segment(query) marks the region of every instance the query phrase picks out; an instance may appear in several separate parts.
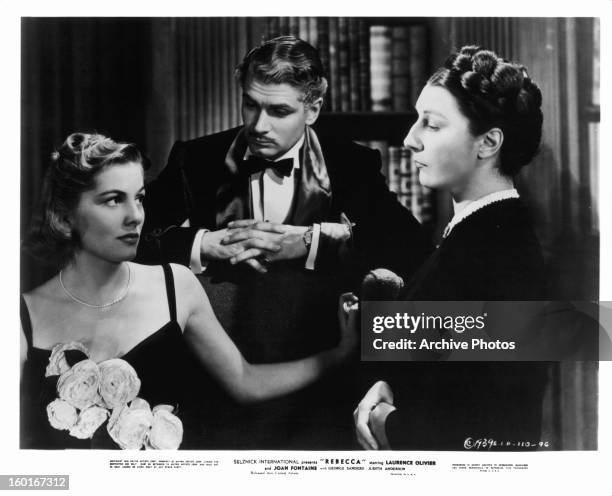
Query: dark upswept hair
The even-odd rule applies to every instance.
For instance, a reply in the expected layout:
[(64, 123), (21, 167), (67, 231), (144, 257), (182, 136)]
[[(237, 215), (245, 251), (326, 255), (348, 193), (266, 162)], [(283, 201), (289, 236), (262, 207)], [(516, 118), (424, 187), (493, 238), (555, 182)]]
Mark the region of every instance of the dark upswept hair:
[(256, 79), (266, 84), (281, 84), (286, 83), (304, 92), (304, 102), (308, 104), (324, 97), (328, 85), (323, 64), (316, 48), (304, 41), (292, 36), (281, 36), (264, 42), (249, 52), (235, 70), (235, 74), (243, 89), (250, 79)]
[(59, 268), (65, 266), (73, 257), (80, 244), (78, 233), (67, 233), (63, 227), (64, 218), (77, 206), (82, 193), (93, 188), (97, 174), (109, 166), (135, 162), (141, 164), (144, 169), (148, 168), (148, 161), (134, 144), (117, 142), (101, 134), (91, 134), (76, 132), (67, 137), (60, 147), (53, 153), (45, 174), (37, 212), (34, 216), (31, 227), (23, 243), (23, 248), (35, 257), (51, 263)]
[(470, 130), (473, 135), (479, 135), (494, 127), (498, 127), (503, 131), (504, 139), (501, 149), (499, 168), (502, 174), (509, 176), (515, 176), (522, 167), (529, 163), (537, 153), (541, 141), (543, 116), (541, 108), (542, 102), (541, 92), (537, 85), (533, 82), (524, 66), (501, 58), (495, 52), (471, 45), (462, 47), (458, 52), (452, 54), (446, 61), (428, 80), (428, 84), (445, 88), (455, 97), (461, 112), (466, 116), (470, 123)]

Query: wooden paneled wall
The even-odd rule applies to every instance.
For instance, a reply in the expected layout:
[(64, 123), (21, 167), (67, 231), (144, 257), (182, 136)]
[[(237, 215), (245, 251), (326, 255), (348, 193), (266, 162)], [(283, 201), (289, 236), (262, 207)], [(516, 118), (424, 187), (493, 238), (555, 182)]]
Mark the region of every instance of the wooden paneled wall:
[(152, 63), (155, 70), (152, 83), (155, 88), (154, 97), (149, 106), (159, 125), (151, 126), (148, 142), (152, 156), (160, 158), (154, 161), (155, 172), (165, 165), (164, 161), (174, 141), (191, 139), (223, 130), (240, 124), (240, 89), (234, 77), (234, 70), (247, 52), (262, 41), (265, 25), (264, 18), (167, 18), (152, 20)]

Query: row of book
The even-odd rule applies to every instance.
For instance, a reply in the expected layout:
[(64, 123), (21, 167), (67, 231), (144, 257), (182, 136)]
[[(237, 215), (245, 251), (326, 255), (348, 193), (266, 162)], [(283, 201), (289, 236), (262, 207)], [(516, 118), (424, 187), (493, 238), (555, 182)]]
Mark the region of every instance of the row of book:
[(591, 228), (596, 233), (599, 229), (599, 180), (600, 154), (599, 156), (600, 132), (600, 122), (592, 122), (588, 124), (589, 169), (589, 189), (591, 204), (589, 211), (591, 219)]
[(420, 223), (431, 223), (434, 219), (433, 191), (421, 185), (418, 178), (419, 173), (409, 148), (395, 146), (391, 146), (385, 141), (374, 140), (372, 141), (360, 141), (361, 144), (380, 151), (383, 165), (382, 171), (385, 176), (389, 189), (396, 194), (400, 203), (412, 213)]
[(405, 111), (411, 109), (426, 79), (427, 71), (427, 28), (425, 24), (409, 24), (397, 23), (386, 25), (372, 19), (337, 17), (276, 17), (267, 19), (267, 34), (268, 38), (289, 34), (296, 36), (317, 47), (328, 75), (329, 85), (326, 110), (341, 112), (376, 111)]
[(593, 37), (594, 48), (593, 63), (592, 101), (593, 105), (600, 105), (600, 18), (594, 18), (593, 23), (594, 28)]

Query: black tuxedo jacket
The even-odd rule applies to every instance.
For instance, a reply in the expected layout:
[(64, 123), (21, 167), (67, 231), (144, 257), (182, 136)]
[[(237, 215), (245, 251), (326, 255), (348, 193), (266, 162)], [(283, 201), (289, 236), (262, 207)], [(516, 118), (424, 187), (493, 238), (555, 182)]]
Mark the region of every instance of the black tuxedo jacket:
[[(224, 163), (227, 152), (241, 128), (234, 129), (184, 142), (175, 143), (166, 166), (155, 181), (148, 186), (145, 202), (146, 221), (143, 230), (145, 234), (139, 256), (141, 261), (149, 263), (173, 262), (188, 265), (195, 233), (201, 228), (215, 230), (225, 227), (230, 220), (250, 218), (247, 209), (231, 205), (235, 195), (247, 184), (247, 177), (231, 175)], [(355, 223), (353, 245), (359, 268), (386, 267), (403, 276), (410, 275), (420, 264), (431, 250), (430, 243), (415, 218), (402, 206), (388, 189), (381, 173), (381, 160), (378, 152), (350, 141), (337, 140), (332, 137), (318, 136), (329, 176), (331, 201), (326, 213), (309, 211), (308, 205), (296, 205), (293, 217), (294, 225), (309, 225), (315, 222), (339, 222), (341, 213), (345, 214), (351, 222)], [(188, 218), (191, 228), (178, 227)]]

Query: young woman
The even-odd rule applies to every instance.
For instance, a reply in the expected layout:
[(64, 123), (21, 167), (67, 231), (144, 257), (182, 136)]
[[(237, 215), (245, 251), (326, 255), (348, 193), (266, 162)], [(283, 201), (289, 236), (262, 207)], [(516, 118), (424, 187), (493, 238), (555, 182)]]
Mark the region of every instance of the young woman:
[(177, 406), (185, 395), (207, 395), (198, 386), (198, 377), (186, 376), (185, 364), (192, 353), (237, 401), (255, 401), (286, 394), (313, 382), (331, 367), (345, 359), (356, 347), (357, 335), (347, 333), (347, 321), (355, 318), (340, 309), (341, 341), (336, 348), (291, 363), (256, 365), (247, 363), (216, 319), (203, 288), (189, 270), (179, 265), (145, 266), (129, 262), (135, 256), (144, 217), (142, 202), (145, 193), (142, 155), (133, 145), (115, 142), (101, 135), (76, 133), (69, 136), (54, 156), (45, 181), (43, 218), (27, 243), (34, 251), (56, 257), (60, 270), (57, 276), (22, 296), (22, 447), (43, 448), (92, 447), (92, 440), (75, 437), (48, 405), (56, 398), (63, 379), (49, 389), (45, 375), (58, 377), (67, 366), (51, 352), (58, 344), (79, 343), (70, 347), (85, 351), (90, 360), (96, 363), (120, 357), (133, 367), (140, 383), (138, 395), (153, 406), (159, 404)]
[[(449, 192), (453, 200), (454, 216), (444, 232), (441, 244), (407, 284), (403, 299), (428, 301), (445, 300), (526, 300), (546, 298), (542, 254), (528, 215), (514, 186), (513, 177), (532, 160), (540, 144), (542, 128), (541, 93), (523, 66), (503, 60), (494, 53), (474, 46), (467, 46), (454, 54), (431, 76), (416, 102), (418, 118), (404, 140), (419, 168), (419, 180), (424, 186)], [(481, 363), (465, 364), (433, 362), (410, 364), (400, 370), (392, 387), (385, 381), (377, 382), (364, 397), (354, 413), (358, 442), (365, 448), (390, 447), (400, 449), (464, 449), (465, 439), (491, 438), (517, 446), (520, 442), (539, 440), (541, 403), (546, 377), (546, 365), (513, 363), (497, 364)]]

